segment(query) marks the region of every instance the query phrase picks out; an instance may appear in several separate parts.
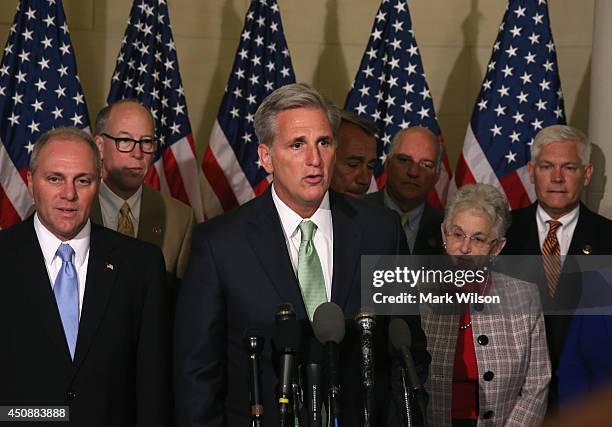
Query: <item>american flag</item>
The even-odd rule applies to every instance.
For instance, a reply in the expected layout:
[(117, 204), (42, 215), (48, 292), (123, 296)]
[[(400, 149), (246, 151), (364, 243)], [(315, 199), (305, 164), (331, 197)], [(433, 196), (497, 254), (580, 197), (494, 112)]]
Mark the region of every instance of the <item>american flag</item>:
[(257, 150), (258, 142), (254, 132), (253, 119), (256, 110), (265, 97), (279, 87), (295, 82), (295, 76), (283, 30), (278, 4), (276, 0), (252, 0), (246, 15), (244, 25), (232, 70), (204, 158), (202, 166), (206, 179), (204, 187), (206, 215), (209, 218), (242, 204), (262, 193), (269, 184), (268, 175), (259, 162)]
[[(442, 140), (430, 91), (426, 79), (419, 51), (412, 27), (411, 19), (406, 0), (383, 0), (374, 21), (370, 38), (352, 87), (347, 97), (345, 108), (373, 121), (379, 129), (377, 140), (379, 160), (375, 168), (374, 173), (379, 188), (385, 184), (384, 164), (389, 148), (390, 141), (399, 130), (408, 127), (419, 126), (428, 128)], [(429, 201), (432, 205), (440, 207), (445, 204), (451, 172), (445, 148), (439, 181), (429, 195)]]
[(0, 165), (0, 228), (6, 228), (23, 220), (33, 203), (27, 192), (26, 178), (30, 156), (36, 141), (41, 134), (52, 128), (64, 126), (88, 127), (88, 114), (77, 72), (75, 58), (61, 0), (23, 0), (18, 4), (16, 15), (8, 37), (0, 67)]
[(547, 4), (545, 0), (510, 0), (502, 21), (480, 92), (475, 105), (467, 132), (462, 153), (456, 169), (456, 186), (477, 182), (495, 185), (504, 191), (512, 209), (526, 206), (536, 199), (527, 171), (527, 164), (530, 159), (530, 147), (537, 132), (546, 126), (565, 123), (564, 105), (558, 71), (556, 53), (551, 31)]
[(161, 148), (157, 154), (146, 178), (147, 184), (192, 206), (198, 222), (204, 219), (200, 189), (199, 168), (197, 163), (193, 138), (179, 68), (176, 50), (172, 35), (167, 5), (165, 0), (134, 0), (127, 27), (111, 81), (111, 86), (107, 100), (109, 104), (120, 99), (131, 98), (137, 99), (145, 105), (149, 107), (156, 121), (156, 133), (161, 143)]

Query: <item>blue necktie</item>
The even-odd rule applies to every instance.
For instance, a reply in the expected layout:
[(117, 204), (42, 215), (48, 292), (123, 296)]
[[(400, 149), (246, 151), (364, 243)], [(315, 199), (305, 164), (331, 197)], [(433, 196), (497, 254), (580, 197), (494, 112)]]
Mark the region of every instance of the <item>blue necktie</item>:
[(55, 254), (62, 259), (62, 266), (56, 278), (54, 286), (54, 292), (64, 330), (71, 357), (74, 361), (74, 356), (77, 339), (79, 323), (79, 302), (78, 283), (76, 271), (72, 262), (72, 258), (74, 251), (70, 245), (66, 244), (61, 244)]

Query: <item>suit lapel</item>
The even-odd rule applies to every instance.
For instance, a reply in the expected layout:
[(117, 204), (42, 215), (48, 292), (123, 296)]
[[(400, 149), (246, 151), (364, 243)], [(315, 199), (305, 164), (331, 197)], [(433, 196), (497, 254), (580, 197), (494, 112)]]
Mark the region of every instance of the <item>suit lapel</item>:
[(541, 254), (541, 248), (539, 238), (539, 233), (537, 223), (536, 214), (537, 206), (537, 202), (529, 206), (527, 213), (525, 228), (524, 229), (526, 238), (525, 243), (525, 251), (522, 253), (529, 254)]
[(113, 234), (109, 232), (104, 232), (103, 228), (92, 225), (90, 248), (84, 299), (81, 315), (75, 358), (75, 367), (77, 370), (86, 356), (105, 312), (121, 261), (120, 256), (112, 251), (115, 245)]
[(255, 209), (254, 215), (249, 219), (250, 225), (247, 238), (262, 266), (279, 296), (280, 300), (284, 302), (289, 302), (293, 304), (298, 318), (308, 318), (297, 279), (292, 267), (279, 216), (273, 202), (270, 188), (266, 192), (253, 201)]
[(21, 225), (25, 229), (27, 234), (27, 238), (20, 242), (16, 242), (18, 249), (22, 254), (21, 259), (27, 259), (31, 260), (30, 267), (22, 269), (23, 279), (23, 286), (32, 287), (26, 293), (32, 296), (30, 303), (32, 304), (32, 312), (39, 316), (41, 325), (47, 332), (48, 336), (58, 351), (64, 354), (67, 364), (71, 363), (69, 351), (57, 305), (46, 268), (44, 258), (34, 228), (32, 216)]
[(164, 240), (166, 219), (166, 209), (161, 194), (147, 185), (143, 185), (139, 225), (137, 239), (151, 243), (161, 248)]
[(592, 219), (592, 213), (586, 206), (581, 203), (577, 222), (568, 251), (568, 255), (600, 254), (596, 247), (596, 242), (603, 237), (601, 236), (597, 236), (596, 229), (591, 226), (595, 223)]
[(330, 203), (332, 212), (333, 232), (334, 237), (333, 248), (333, 268), (332, 291), (332, 301), (344, 309), (353, 284), (355, 274), (359, 274), (357, 268), (359, 264), (362, 238), (361, 230), (358, 224), (355, 223), (353, 219), (355, 212), (342, 197), (330, 190)]

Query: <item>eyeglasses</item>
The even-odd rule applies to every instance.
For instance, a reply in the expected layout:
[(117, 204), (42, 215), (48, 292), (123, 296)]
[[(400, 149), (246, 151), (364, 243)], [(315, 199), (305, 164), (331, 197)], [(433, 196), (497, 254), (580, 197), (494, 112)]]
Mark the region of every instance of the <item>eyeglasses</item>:
[(144, 138), (140, 140), (136, 140), (132, 138), (126, 137), (114, 137), (110, 135), (105, 133), (100, 134), (105, 137), (114, 141), (118, 151), (124, 153), (128, 153), (132, 152), (137, 144), (139, 144), (142, 152), (146, 154), (152, 154), (156, 152), (158, 148), (159, 143), (157, 139), (151, 138)]
[(490, 246), (497, 242), (498, 239), (489, 240), (485, 237), (481, 235), (474, 235), (468, 236), (462, 229), (456, 228), (450, 231), (445, 230), (445, 234), (448, 238), (451, 243), (458, 244), (456, 243), (463, 244), (466, 238), (468, 238), (473, 246), (477, 248), (483, 248), (487, 246)]

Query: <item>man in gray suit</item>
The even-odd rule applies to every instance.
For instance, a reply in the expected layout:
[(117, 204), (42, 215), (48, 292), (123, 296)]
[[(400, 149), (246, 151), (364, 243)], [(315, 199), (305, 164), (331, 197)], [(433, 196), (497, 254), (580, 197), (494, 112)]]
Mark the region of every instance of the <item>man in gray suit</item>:
[(387, 174), (387, 181), (385, 187), (378, 192), (367, 195), (364, 199), (372, 203), (385, 206), (395, 211), (400, 215), (411, 253), (416, 254), (442, 254), (442, 248), (440, 226), (443, 216), (441, 211), (433, 207), (426, 202), (427, 196), (438, 180), (440, 173), (442, 154), (442, 148), (436, 135), (428, 129), (420, 127), (411, 127), (399, 131), (392, 140), (389, 152), (385, 161), (385, 170)]

